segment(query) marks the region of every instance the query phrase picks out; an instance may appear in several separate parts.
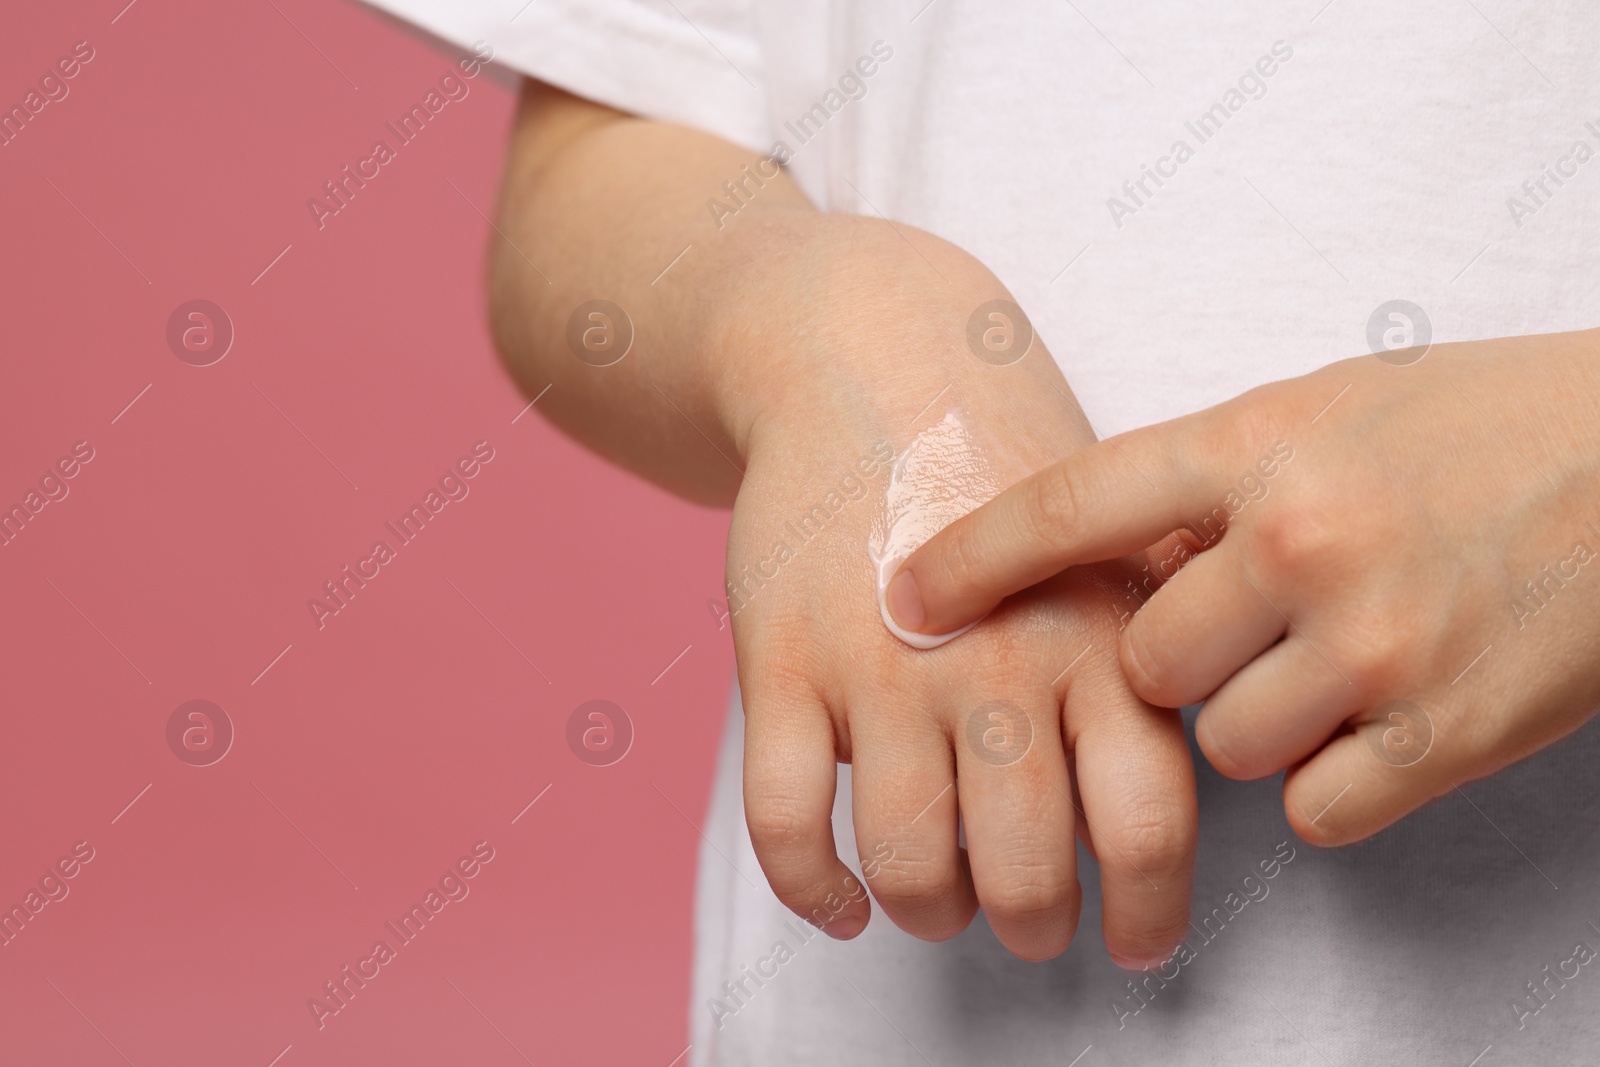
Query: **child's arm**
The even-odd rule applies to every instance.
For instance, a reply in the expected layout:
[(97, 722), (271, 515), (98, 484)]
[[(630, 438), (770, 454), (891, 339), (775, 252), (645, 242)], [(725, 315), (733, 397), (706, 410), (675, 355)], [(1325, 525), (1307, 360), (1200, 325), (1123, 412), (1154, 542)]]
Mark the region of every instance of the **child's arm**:
[[(599, 453), (682, 495), (701, 502), (730, 504), (740, 483), (738, 469), (751, 424), (786, 353), (750, 328), (763, 317), (759, 279), (772, 276), (774, 252), (794, 252), (821, 217), (788, 175), (751, 152), (697, 130), (632, 117), (529, 79), (526, 85), (507, 162), (490, 274), (491, 318), (498, 345), (511, 372), (530, 396), (552, 386), (537, 407), (547, 418)], [(624, 343), (631, 322), (632, 347), (617, 365), (598, 367), (577, 358), (569, 345), (568, 326), (579, 306), (598, 299), (612, 302), (628, 317), (579, 315), (592, 364), (607, 362), (606, 345)], [(722, 184), (737, 179), (754, 191), (750, 204), (717, 227), (707, 201), (729, 202)]]
[[(1138, 604), (1124, 589), (1148, 580), (1122, 563), (1084, 569), (1004, 604), (970, 633), (934, 651), (914, 651), (884, 629), (877, 599), (878, 569), (869, 553), (895, 477), (931, 479), (929, 492), (900, 491), (896, 507), (945, 507), (950, 486), (981, 497), (1093, 441), (1051, 356), (1015, 313), (989, 314), (1010, 295), (981, 263), (944, 240), (877, 217), (816, 212), (791, 180), (758, 157), (697, 131), (640, 120), (530, 84), (512, 145), (490, 278), (495, 335), (510, 369), (547, 417), (598, 452), (693, 500), (735, 504), (728, 553), (729, 602), (746, 713), (745, 810), (762, 868), (783, 903), (840, 937), (854, 936), (870, 914), (863, 886), (837, 856), (830, 822), (837, 760), (852, 763), (856, 846), (872, 894), (898, 924), (925, 939), (954, 936), (982, 905), (999, 938), (1017, 955), (1042, 959), (1064, 950), (1077, 922), (1076, 827), (1101, 860), (1107, 947), (1131, 962), (1163, 958), (1185, 931), (1196, 826), (1192, 772), (1180, 719), (1133, 698), (1116, 664), (1116, 629)], [(954, 411), (965, 429), (917, 453), (917, 470), (891, 471), (892, 458)], [(632, 326), (631, 348), (614, 364), (622, 324), (615, 312), (569, 326), (576, 308), (599, 299), (621, 307)], [(969, 847), (957, 847), (958, 800)]]

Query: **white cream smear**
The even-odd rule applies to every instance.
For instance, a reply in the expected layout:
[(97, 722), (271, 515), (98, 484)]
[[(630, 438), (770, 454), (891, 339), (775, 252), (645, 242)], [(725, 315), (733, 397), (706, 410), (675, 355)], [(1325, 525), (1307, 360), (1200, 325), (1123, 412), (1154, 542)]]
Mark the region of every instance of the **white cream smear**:
[(985, 458), (956, 412), (951, 411), (938, 423), (920, 432), (896, 459), (890, 473), (884, 504), (875, 519), (869, 542), (869, 554), (877, 569), (877, 596), (884, 625), (902, 642), (919, 649), (933, 649), (965, 633), (976, 621), (946, 635), (924, 635), (905, 630), (892, 619), (886, 603), (887, 586), (903, 562), (937, 532), (996, 496), (1001, 489)]

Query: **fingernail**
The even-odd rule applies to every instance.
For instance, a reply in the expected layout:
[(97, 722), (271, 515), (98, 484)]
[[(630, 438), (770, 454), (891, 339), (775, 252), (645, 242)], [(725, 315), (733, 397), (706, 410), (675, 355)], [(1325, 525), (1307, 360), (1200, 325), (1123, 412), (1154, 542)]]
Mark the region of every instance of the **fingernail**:
[(919, 632), (926, 621), (926, 612), (915, 576), (908, 570), (902, 569), (891, 581), (886, 592), (885, 600), (890, 613), (897, 624), (910, 631)]
[(1163, 964), (1173, 953), (1165, 953), (1153, 958), (1142, 960), (1133, 959), (1108, 950), (1108, 955), (1117, 966), (1130, 971), (1145, 971)]
[(858, 916), (845, 916), (825, 924), (822, 928), (825, 933), (832, 938), (842, 941), (851, 939), (861, 932), (865, 924), (863, 919)]

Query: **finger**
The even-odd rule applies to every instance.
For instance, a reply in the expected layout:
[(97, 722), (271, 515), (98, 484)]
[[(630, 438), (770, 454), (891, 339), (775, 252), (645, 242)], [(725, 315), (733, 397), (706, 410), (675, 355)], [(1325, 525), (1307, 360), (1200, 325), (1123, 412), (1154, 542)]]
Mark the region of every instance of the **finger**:
[(1079, 684), (1068, 695), (1067, 722), (1084, 724), (1070, 736), (1085, 820), (1101, 870), (1104, 937), (1108, 953), (1123, 967), (1138, 969), (1165, 961), (1184, 937), (1188, 922), (1198, 830), (1198, 815), (1193, 768), (1181, 718), (1176, 712), (1155, 708), (1139, 700), (1112, 676), (1102, 684)]
[(1122, 634), (1121, 651), (1128, 679), (1136, 695), (1160, 707), (1178, 708), (1202, 701), (1281, 637), (1289, 622), (1263, 595), (1244, 572), (1244, 554), (1225, 544), (1192, 560), (1137, 613)]
[(1223, 685), (1205, 704), (1196, 722), (1196, 739), (1211, 765), (1226, 777), (1248, 780), (1270, 776), (1308, 757), (1361, 707), (1362, 694), (1350, 679), (1338, 671), (1316, 646), (1296, 630)]
[(1158, 542), (1131, 558), (1143, 561), (1153, 590), (1173, 579), (1183, 567), (1203, 553), (1220, 543), (1220, 539), (1205, 540), (1188, 528), (1184, 527), (1169, 534)]
[(959, 846), (955, 766), (947, 736), (932, 722), (903, 715), (855, 716), (854, 723), (868, 722), (852, 740), (853, 811), (857, 842), (870, 890), (892, 922), (923, 940), (941, 941), (955, 936), (969, 925), (978, 908), (966, 854)]
[(987, 504), (945, 528), (912, 554), (891, 582), (886, 595), (892, 617), (907, 630), (928, 634), (945, 634), (985, 614), (1004, 597), (1073, 565), (1118, 558), (1157, 542), (1196, 515), (1213, 511), (1225, 486), (1222, 471), (1233, 471), (1232, 446), (1226, 431), (1206, 433), (1207, 445), (1197, 448), (1199, 427), (1226, 421), (1219, 409), (1104, 440), (1016, 483)]
[(1474, 776), (1474, 748), (1467, 737), (1443, 735), (1436, 730), (1436, 720), (1416, 704), (1397, 700), (1373, 710), (1351, 731), (1338, 736), (1304, 764), (1289, 771), (1284, 786), (1285, 811), (1293, 830), (1309, 843), (1322, 846), (1344, 845), (1371, 836), (1420, 806)]
[(990, 701), (974, 707), (958, 724), (957, 753), (958, 787), (977, 897), (998, 940), (1018, 958), (1037, 961), (1053, 958), (1065, 950), (1075, 932), (1082, 896), (1077, 880), (1073, 813), (1058, 707), (1051, 701), (1027, 708), (1009, 701)]
[(747, 822), (755, 854), (775, 894), (784, 905), (837, 939), (850, 939), (864, 928), (871, 914), (866, 889), (838, 856), (831, 821), (836, 785), (835, 741), (829, 716), (814, 695), (797, 687), (748, 685), (743, 689), (746, 717), (744, 772), (744, 798)]

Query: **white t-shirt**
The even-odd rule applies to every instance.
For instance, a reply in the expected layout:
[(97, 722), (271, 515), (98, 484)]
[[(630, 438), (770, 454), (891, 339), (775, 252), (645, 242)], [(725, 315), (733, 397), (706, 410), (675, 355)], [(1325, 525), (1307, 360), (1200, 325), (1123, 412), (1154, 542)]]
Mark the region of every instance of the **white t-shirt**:
[[(765, 153), (782, 140), (790, 171), (825, 210), (883, 214), (947, 237), (988, 263), (1028, 312), (1102, 436), (1168, 418), (1369, 349), (1369, 323), (1403, 341), (1448, 341), (1588, 328), (1600, 317), (1600, 9), (1590, 0), (1300, 0), (1020, 0), (1007, 4), (971, 0), (379, 0), (381, 5), (463, 46), (485, 39), (501, 64), (631, 112), (699, 127)], [(1436, 804), (1365, 844), (1322, 853), (1298, 842), (1284, 822), (1278, 782), (1231, 783), (1199, 765), (1202, 831), (1189, 961), (1134, 990), (1100, 950), (1096, 871), (1083, 856), (1084, 908), (1078, 941), (1061, 959), (1037, 966), (1010, 959), (981, 921), (948, 945), (921, 944), (878, 916), (858, 942), (834, 945), (793, 920), (767, 890), (743, 829), (739, 783), (741, 718), (735, 693), (701, 860), (690, 1062), (698, 1065), (901, 1064), (1515, 1064), (1600, 1062), (1600, 895), (1600, 725)], [(842, 856), (854, 855), (846, 773), (834, 817)]]

